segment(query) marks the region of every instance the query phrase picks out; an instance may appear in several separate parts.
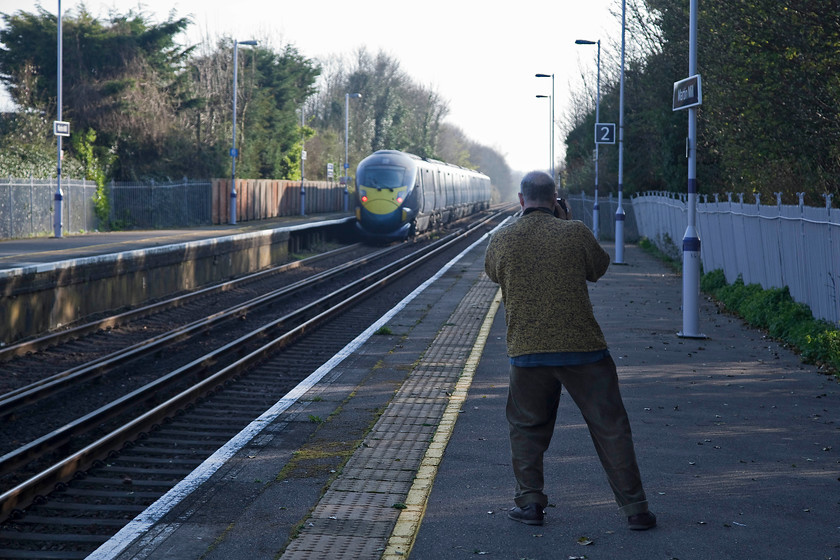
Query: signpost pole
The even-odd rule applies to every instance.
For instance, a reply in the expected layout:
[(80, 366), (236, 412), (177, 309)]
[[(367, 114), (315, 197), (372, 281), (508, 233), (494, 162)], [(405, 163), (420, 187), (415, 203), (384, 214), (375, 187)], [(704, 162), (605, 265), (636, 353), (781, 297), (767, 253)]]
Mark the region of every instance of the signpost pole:
[[(697, 102), (688, 107), (688, 136), (687, 147), (688, 165), (687, 206), (688, 222), (683, 241), (683, 329), (677, 336), (688, 338), (706, 338), (699, 330), (700, 241), (696, 228), (697, 185), (696, 178), (696, 110), (701, 100), (699, 87), (700, 83), (698, 76), (696, 83)], [(690, 9), (689, 76), (696, 77), (697, 21), (697, 0), (690, 0)]]

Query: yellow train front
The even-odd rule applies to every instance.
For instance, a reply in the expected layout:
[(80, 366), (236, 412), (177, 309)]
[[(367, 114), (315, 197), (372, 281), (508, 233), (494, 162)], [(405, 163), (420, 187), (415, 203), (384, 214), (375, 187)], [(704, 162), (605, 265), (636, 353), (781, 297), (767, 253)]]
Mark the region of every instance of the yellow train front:
[(390, 150), (380, 150), (366, 158), (357, 166), (355, 197), (356, 227), (365, 240), (379, 242), (403, 240), (416, 234), (489, 207), (490, 197), (490, 180), (487, 176), (472, 170), (402, 152)]

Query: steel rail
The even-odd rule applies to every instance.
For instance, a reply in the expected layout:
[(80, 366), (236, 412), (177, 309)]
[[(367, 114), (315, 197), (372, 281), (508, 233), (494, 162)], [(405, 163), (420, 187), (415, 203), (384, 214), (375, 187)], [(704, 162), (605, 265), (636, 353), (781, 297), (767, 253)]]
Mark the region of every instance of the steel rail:
[[(0, 495), (0, 520), (5, 519), (16, 511), (26, 507), (51, 490), (91, 467), (95, 462), (106, 458), (121, 446), (147, 432), (194, 401), (217, 390), (229, 380), (246, 372), (259, 362), (308, 332), (366, 298), (382, 287), (398, 279), (446, 249), (462, 237), (491, 220), (495, 216), (490, 216), (471, 227), (449, 235), (422, 249), (420, 257), (416, 253), (404, 257), (335, 291), (220, 348), (123, 397), (32, 443), (25, 454), (31, 462), (37, 447), (46, 448), (77, 434), (76, 427), (99, 425), (107, 419), (147, 401), (161, 386), (185, 375), (203, 371), (219, 358), (222, 353), (234, 352), (246, 341), (269, 333), (297, 320), (301, 321), (286, 332), (182, 392), (44, 470)], [(16, 450), (0, 459), (0, 466), (15, 460)]]
[(99, 358), (82, 365), (69, 369), (0, 395), (0, 417), (6, 416), (20, 409), (75, 385), (104, 375), (112, 368), (136, 358), (141, 355), (196, 336), (221, 323), (244, 315), (253, 310), (289, 296), (296, 292), (327, 280), (354, 267), (369, 263), (400, 247), (396, 246), (378, 251), (325, 271), (317, 273), (305, 279), (262, 295), (223, 311), (219, 312)]
[(265, 276), (291, 270), (323, 260), (357, 248), (361, 244), (357, 243), (297, 261), (273, 267), (231, 280), (157, 302), (91, 322), (5, 347), (0, 349), (0, 362), (6, 361), (14, 357), (36, 352), (101, 330), (113, 329), (134, 320), (169, 309), (185, 305), (195, 299), (205, 296), (232, 290), (238, 286)]

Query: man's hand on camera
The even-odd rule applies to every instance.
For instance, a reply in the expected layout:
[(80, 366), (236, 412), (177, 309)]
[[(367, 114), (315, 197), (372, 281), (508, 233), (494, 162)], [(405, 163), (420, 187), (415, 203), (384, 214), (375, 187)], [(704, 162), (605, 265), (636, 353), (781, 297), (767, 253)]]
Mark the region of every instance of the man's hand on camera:
[(554, 213), (555, 217), (568, 220), (572, 219), (571, 209), (570, 208), (565, 200), (561, 198), (557, 198), (555, 202)]

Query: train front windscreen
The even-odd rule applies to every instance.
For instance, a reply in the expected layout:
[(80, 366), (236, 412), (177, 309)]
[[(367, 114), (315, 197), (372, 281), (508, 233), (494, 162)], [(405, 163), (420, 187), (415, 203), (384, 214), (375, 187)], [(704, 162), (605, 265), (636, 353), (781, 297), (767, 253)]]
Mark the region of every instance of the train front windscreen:
[(404, 181), (406, 168), (395, 166), (380, 166), (364, 166), (360, 171), (356, 179), (357, 185), (377, 189), (397, 189), (406, 186)]

